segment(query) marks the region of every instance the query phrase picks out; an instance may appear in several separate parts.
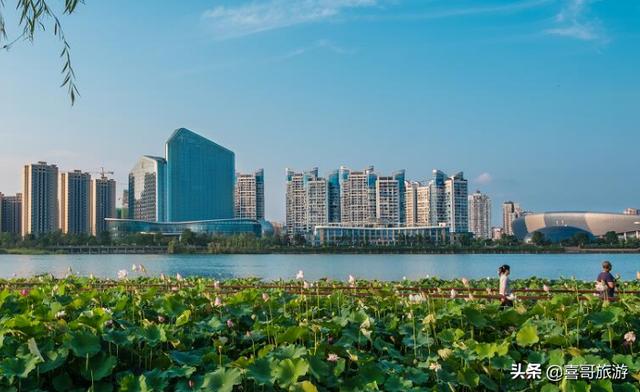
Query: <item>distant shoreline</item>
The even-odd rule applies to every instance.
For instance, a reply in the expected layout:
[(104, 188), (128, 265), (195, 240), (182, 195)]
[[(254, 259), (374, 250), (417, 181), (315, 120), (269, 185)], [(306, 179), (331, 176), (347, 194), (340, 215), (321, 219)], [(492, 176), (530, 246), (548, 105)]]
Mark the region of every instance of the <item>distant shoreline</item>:
[(577, 248), (569, 247), (518, 249), (501, 248), (497, 249), (409, 249), (369, 248), (310, 248), (272, 249), (252, 249), (232, 251), (209, 252), (204, 249), (188, 249), (184, 251), (175, 253), (169, 253), (166, 248), (160, 247), (68, 247), (63, 249), (59, 248), (52, 249), (26, 248), (0, 249), (0, 255), (98, 255), (102, 254), (117, 255), (139, 255), (143, 254), (156, 255), (170, 254), (175, 255), (265, 255), (269, 254), (304, 255), (314, 254), (325, 255), (334, 254), (338, 255), (361, 254), (420, 254), (439, 255), (462, 254), (604, 254), (608, 253), (629, 254), (640, 254), (640, 249), (636, 248)]

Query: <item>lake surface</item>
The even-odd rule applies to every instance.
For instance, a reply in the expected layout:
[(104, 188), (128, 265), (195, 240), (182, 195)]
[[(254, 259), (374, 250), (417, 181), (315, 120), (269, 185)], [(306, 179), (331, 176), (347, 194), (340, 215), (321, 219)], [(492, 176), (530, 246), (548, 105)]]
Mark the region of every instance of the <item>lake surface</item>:
[(513, 278), (535, 276), (548, 278), (571, 277), (586, 280), (594, 280), (600, 270), (600, 262), (606, 259), (613, 263), (613, 274), (620, 274), (624, 280), (636, 279), (636, 271), (640, 270), (640, 254), (523, 254), (509, 255), (499, 254), (414, 255), (292, 255), (269, 254), (265, 255), (0, 255), (0, 277), (9, 278), (13, 276), (26, 277), (44, 273), (51, 273), (58, 277), (64, 276), (70, 266), (76, 275), (116, 278), (117, 270), (128, 269), (130, 278), (138, 275), (131, 272), (131, 264), (143, 264), (150, 275), (158, 276), (158, 274), (191, 276), (196, 275), (221, 279), (233, 277), (259, 277), (265, 280), (293, 279), (299, 269), (304, 270), (306, 280), (314, 280), (324, 277), (343, 280), (350, 274), (360, 279), (400, 280), (404, 277), (418, 279), (430, 276), (445, 278), (475, 278), (494, 277), (499, 266), (503, 264), (510, 264)]

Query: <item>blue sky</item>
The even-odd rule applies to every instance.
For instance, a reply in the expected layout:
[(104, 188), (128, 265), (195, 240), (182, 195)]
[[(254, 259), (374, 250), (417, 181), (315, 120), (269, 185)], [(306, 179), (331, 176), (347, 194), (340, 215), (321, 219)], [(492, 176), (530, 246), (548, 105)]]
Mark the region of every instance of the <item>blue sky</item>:
[[(72, 51), (81, 97), (71, 108), (61, 83), (58, 41), (41, 33), (34, 44), (22, 42), (0, 56), (0, 191), (10, 194), (20, 190), (20, 167), (28, 161), (45, 160), (57, 163), (62, 169), (115, 170), (120, 189), (125, 186), (128, 172), (140, 154), (163, 154), (163, 141), (178, 127), (188, 127), (235, 151), (237, 169), (246, 172), (263, 166), (266, 178), (267, 219), (284, 219), (284, 168), (304, 169), (318, 166), (323, 174), (342, 164), (358, 169), (371, 164), (382, 174), (404, 167), (410, 179), (427, 180), (434, 167), (450, 172), (463, 170), (471, 182), (470, 190), (481, 189), (494, 200), (494, 224), (499, 224), (500, 202), (509, 199), (520, 201), (527, 210), (589, 210), (618, 211), (631, 206), (640, 207), (640, 129), (640, 0), (522, 0), (518, 1), (404, 0), (124, 1), (87, 1), (74, 16), (62, 18)], [(8, 38), (15, 37), (15, 26), (9, 24)]]

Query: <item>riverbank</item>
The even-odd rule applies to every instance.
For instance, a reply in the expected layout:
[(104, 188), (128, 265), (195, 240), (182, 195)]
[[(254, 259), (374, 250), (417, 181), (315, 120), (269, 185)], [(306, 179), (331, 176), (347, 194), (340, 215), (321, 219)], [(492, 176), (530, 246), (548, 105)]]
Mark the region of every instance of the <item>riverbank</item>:
[(622, 253), (629, 254), (640, 253), (640, 248), (586, 248), (551, 246), (540, 247), (536, 246), (496, 247), (477, 248), (473, 247), (419, 248), (385, 247), (289, 247), (267, 248), (215, 249), (204, 247), (188, 247), (171, 251), (168, 247), (160, 246), (66, 246), (64, 247), (34, 248), (18, 248), (0, 249), (0, 254), (29, 255), (84, 254), (90, 255), (97, 254), (154, 254), (158, 255), (167, 254), (200, 254), (204, 255), (219, 254), (257, 255), (262, 254), (434, 254), (560, 254), (564, 253), (571, 254), (587, 254)]

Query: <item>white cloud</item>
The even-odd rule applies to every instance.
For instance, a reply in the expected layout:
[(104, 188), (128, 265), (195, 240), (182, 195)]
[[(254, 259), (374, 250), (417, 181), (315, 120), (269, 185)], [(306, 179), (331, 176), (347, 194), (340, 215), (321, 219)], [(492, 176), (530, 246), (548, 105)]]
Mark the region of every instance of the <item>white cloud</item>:
[(223, 39), (237, 37), (307, 23), (317, 22), (331, 19), (339, 16), (350, 9), (376, 6), (379, 0), (269, 0), (261, 2), (256, 1), (237, 6), (218, 6), (204, 12), (203, 18), (211, 23), (216, 38)]
[(480, 185), (487, 185), (493, 181), (493, 178), (490, 173), (484, 172), (479, 175), (479, 176), (475, 178), (474, 182)]
[(589, 0), (567, 0), (565, 5), (555, 17), (556, 27), (545, 30), (546, 35), (547, 34), (587, 41), (599, 41), (605, 43), (608, 41), (600, 20), (594, 17), (589, 17)]
[(309, 52), (320, 49), (323, 49), (339, 55), (347, 54), (351, 54), (355, 52), (355, 51), (341, 47), (326, 39), (322, 39), (314, 42), (314, 43), (308, 46), (298, 48), (291, 51), (281, 56), (276, 57), (272, 60), (277, 61), (282, 61), (297, 57)]

